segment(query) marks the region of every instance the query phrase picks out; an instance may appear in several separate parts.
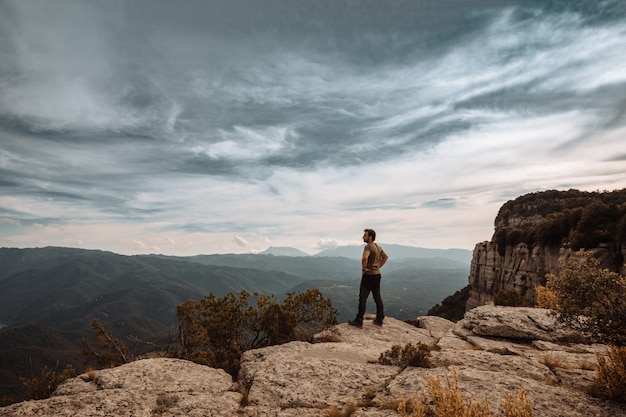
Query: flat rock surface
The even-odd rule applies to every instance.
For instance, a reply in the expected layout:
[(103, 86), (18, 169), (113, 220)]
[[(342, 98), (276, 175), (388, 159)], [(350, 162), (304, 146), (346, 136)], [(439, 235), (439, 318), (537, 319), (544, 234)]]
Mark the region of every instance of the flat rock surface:
[[(606, 355), (606, 347), (598, 344), (568, 343), (563, 340), (571, 332), (557, 322), (548, 310), (485, 306), (468, 312), (465, 319), (456, 324), (440, 318), (417, 318), (419, 327), (387, 317), (383, 327), (374, 326), (370, 317), (360, 329), (341, 323), (331, 332), (317, 336), (318, 343), (295, 342), (249, 351), (242, 356), (241, 371), (236, 382), (223, 371), (176, 359), (150, 359), (133, 362), (116, 368), (91, 372), (66, 381), (49, 399), (19, 403), (0, 409), (0, 416), (69, 416), (76, 417), (99, 416), (198, 416), (297, 417), (321, 416), (332, 410), (341, 411), (354, 406), (353, 417), (383, 417), (398, 416), (397, 405), (400, 400), (422, 395), (429, 379), (439, 378), (442, 384), (456, 376), (459, 388), (468, 398), (488, 400), (493, 415), (502, 415), (501, 400), (504, 393), (514, 394), (524, 389), (533, 407), (533, 415), (543, 417), (581, 416), (608, 417), (626, 417), (625, 406), (594, 398), (587, 394), (587, 387), (594, 381), (598, 355)], [(433, 347), (430, 357), (432, 368), (420, 368), (379, 365), (378, 357), (395, 345), (402, 345), (422, 343)]]

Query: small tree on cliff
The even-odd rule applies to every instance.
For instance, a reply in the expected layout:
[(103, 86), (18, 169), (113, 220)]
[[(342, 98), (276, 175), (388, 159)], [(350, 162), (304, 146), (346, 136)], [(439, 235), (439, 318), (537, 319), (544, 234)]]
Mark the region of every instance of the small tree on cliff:
[(178, 306), (177, 311), (179, 322), (179, 356), (183, 358), (207, 365), (224, 369), (232, 375), (236, 375), (239, 369), (239, 360), (242, 353), (246, 350), (298, 340), (309, 340), (314, 332), (336, 324), (338, 313), (329, 300), (324, 298), (318, 289), (310, 289), (302, 293), (289, 293), (284, 302), (280, 303), (272, 296), (254, 293), (255, 303), (250, 302), (251, 294), (244, 290), (237, 294), (230, 293), (220, 298), (211, 293), (199, 301), (190, 300)]
[(557, 310), (559, 319), (571, 325), (576, 329), (609, 344), (607, 357), (598, 354), (598, 368), (595, 380), (591, 387), (591, 393), (626, 403), (626, 334), (624, 330), (626, 326), (626, 277), (599, 267), (599, 263), (592, 253), (581, 250), (568, 260), (561, 262), (559, 276), (548, 273), (546, 287), (536, 287), (538, 306)]
[(558, 275), (550, 274), (546, 275), (547, 282), (545, 287), (537, 287), (538, 306), (557, 310), (559, 314), (559, 319), (569, 324), (579, 331), (608, 343), (620, 345), (626, 345), (626, 286), (626, 278), (614, 272), (599, 267), (599, 262), (592, 253), (581, 250), (569, 259), (560, 261), (560, 271)]
[(49, 398), (52, 393), (61, 383), (75, 375), (75, 369), (71, 364), (67, 364), (64, 370), (60, 371), (51, 370), (46, 365), (41, 369), (39, 375), (33, 375), (31, 379), (22, 377), (20, 379), (24, 387), (24, 393), (23, 400), (40, 399)]
[(97, 347), (95, 347), (85, 338), (81, 338), (82, 352), (86, 366), (93, 362), (100, 368), (110, 368), (130, 362), (132, 359), (125, 344), (108, 332), (106, 328), (98, 320), (93, 319), (91, 324), (95, 334), (95, 340)]

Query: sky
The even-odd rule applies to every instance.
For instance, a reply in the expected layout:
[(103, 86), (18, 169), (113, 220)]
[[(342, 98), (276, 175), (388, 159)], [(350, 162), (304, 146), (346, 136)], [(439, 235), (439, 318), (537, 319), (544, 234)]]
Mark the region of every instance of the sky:
[(550, 189), (611, 190), (626, 188), (626, 3), (621, 0), (178, 0), (0, 0), (0, 247), (59, 246), (106, 250), (122, 254), (158, 253), (183, 256), (213, 253), (256, 253), (272, 246), (294, 247), (310, 254), (338, 246), (360, 244), (364, 227), (376, 229), (378, 242), (430, 248), (473, 248), (478, 243), (492, 238), (495, 215), (504, 203), (524, 194)]

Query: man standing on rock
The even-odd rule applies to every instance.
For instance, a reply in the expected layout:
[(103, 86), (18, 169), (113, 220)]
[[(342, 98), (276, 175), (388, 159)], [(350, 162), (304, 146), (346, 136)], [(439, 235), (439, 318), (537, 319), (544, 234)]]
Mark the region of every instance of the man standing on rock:
[(376, 305), (376, 318), (374, 322), (375, 325), (382, 326), (384, 317), (384, 308), (380, 292), (380, 283), (381, 279), (380, 268), (386, 263), (388, 256), (378, 244), (374, 243), (376, 236), (376, 232), (372, 229), (364, 229), (363, 241), (367, 244), (364, 248), (362, 259), (362, 277), (360, 285), (359, 297), (358, 312), (354, 320), (349, 320), (347, 324), (361, 328), (363, 325), (363, 319), (366, 308), (366, 302), (371, 291)]

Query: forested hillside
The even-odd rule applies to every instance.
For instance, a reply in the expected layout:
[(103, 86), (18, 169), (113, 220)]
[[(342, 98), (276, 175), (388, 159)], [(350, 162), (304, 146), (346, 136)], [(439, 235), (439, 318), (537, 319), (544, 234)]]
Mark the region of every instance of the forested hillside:
[[(359, 281), (360, 261), (343, 257), (330, 257), (254, 255), (205, 255), (192, 257), (124, 256), (104, 251), (50, 247), (37, 249), (0, 248), (0, 349), (0, 397), (15, 390), (19, 385), (18, 376), (30, 377), (45, 365), (54, 370), (70, 362), (79, 371), (82, 367), (80, 337), (92, 337), (91, 320), (96, 319), (136, 354), (175, 345), (177, 333), (176, 306), (190, 299), (198, 300), (210, 293), (219, 296), (244, 290), (276, 295), (279, 300), (288, 292), (319, 288), (340, 312), (340, 320), (345, 320), (355, 313)], [(454, 259), (436, 258), (403, 258), (391, 260), (385, 268), (383, 291), (388, 315), (400, 318), (414, 318), (467, 283), (469, 266)]]

